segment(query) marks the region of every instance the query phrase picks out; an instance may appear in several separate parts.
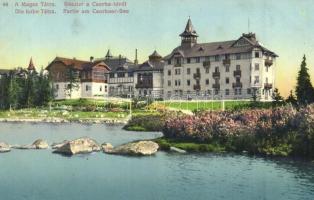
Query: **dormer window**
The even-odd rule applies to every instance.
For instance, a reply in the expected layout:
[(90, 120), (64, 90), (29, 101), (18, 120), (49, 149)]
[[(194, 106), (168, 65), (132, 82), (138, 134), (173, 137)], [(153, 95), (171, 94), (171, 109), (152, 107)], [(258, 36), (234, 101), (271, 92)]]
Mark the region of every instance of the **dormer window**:
[(219, 55), (216, 55), (215, 57), (215, 61), (219, 61), (220, 58)]
[(222, 49), (224, 48), (220, 45), (216, 48), (218, 49)]
[(168, 65), (171, 65), (171, 59), (168, 60)]
[(181, 64), (181, 59), (180, 58), (176, 58), (176, 60), (175, 58), (176, 64)]
[(191, 59), (189, 58), (187, 58), (187, 63), (190, 63), (191, 61)]
[(204, 49), (205, 48), (201, 47), (197, 50), (200, 51), (204, 51)]
[(255, 58), (259, 58), (260, 57), (260, 53), (259, 52), (255, 52)]
[(200, 57), (196, 57), (195, 60), (196, 63), (200, 63)]

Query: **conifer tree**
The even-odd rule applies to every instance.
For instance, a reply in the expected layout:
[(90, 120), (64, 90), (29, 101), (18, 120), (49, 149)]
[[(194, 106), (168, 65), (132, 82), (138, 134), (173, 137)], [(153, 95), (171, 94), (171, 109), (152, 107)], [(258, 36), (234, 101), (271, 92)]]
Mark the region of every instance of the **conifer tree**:
[(306, 65), (306, 58), (304, 54), (304, 56), (298, 74), (297, 80), (296, 91), (297, 101), (301, 104), (306, 104), (314, 102), (314, 91), (313, 87), (311, 83), (310, 76), (308, 72), (308, 69)]
[(292, 103), (290, 104), (295, 105), (297, 102), (297, 100), (295, 96), (294, 95), (292, 90), (290, 90), (290, 93), (286, 100), (287, 103)]

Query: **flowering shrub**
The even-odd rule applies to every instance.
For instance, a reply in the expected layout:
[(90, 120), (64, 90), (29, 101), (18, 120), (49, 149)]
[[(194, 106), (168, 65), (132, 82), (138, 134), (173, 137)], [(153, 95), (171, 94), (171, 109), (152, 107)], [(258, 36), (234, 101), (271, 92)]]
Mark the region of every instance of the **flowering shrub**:
[[(234, 111), (226, 111), (214, 112), (210, 111), (204, 112), (200, 112), (192, 116), (180, 116), (176, 118), (168, 118), (165, 122), (163, 132), (165, 137), (170, 138), (175, 138), (200, 142), (205, 142), (216, 141), (226, 143), (237, 138), (245, 139), (246, 136), (250, 138), (250, 143), (256, 143), (255, 148), (264, 149), (269, 146), (281, 145), (284, 143), (290, 143), (296, 148), (303, 147), (302, 152), (307, 155), (314, 154), (314, 103), (298, 110), (290, 106), (284, 107), (279, 107), (272, 109), (258, 109)], [(291, 138), (291, 134), (292, 132), (296, 134)], [(294, 141), (293, 137), (297, 138)]]

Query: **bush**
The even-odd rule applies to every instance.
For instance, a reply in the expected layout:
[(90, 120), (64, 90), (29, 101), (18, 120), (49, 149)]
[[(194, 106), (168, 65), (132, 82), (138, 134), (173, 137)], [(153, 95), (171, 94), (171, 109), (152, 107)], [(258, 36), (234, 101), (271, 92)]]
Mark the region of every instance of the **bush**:
[(182, 115), (175, 118), (169, 118), (165, 121), (165, 125), (163, 129), (164, 137), (171, 138), (190, 141), (197, 143), (209, 143), (207, 144), (218, 143), (224, 145), (227, 150), (236, 151), (247, 151), (254, 154), (259, 153), (267, 155), (299, 155), (314, 158), (314, 104), (297, 109), (290, 106), (279, 107), (272, 109), (263, 109), (243, 110), (219, 112), (198, 112), (192, 116)]

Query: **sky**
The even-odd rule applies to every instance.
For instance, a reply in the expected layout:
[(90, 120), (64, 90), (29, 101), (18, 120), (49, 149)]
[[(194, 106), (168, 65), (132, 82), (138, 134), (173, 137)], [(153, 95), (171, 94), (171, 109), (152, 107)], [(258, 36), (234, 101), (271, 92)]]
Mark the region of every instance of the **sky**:
[[(113, 55), (123, 55), (134, 61), (135, 49), (137, 48), (140, 62), (144, 62), (155, 49), (163, 56), (168, 54), (181, 43), (179, 35), (185, 27), (187, 21), (190, 16), (195, 29), (199, 35), (198, 42), (212, 42), (228, 40), (234, 40), (240, 37), (242, 33), (251, 32), (256, 33), (257, 39), (265, 46), (279, 55), (275, 66), (276, 72), (276, 80), (275, 85), (284, 96), (288, 95), (289, 91), (295, 89), (296, 75), (304, 54), (306, 55), (310, 75), (314, 80), (314, 39), (313, 35), (314, 29), (314, 1), (310, 0), (219, 0), (131, 0), (124, 0), (128, 5), (122, 9), (129, 9), (129, 14), (62, 14), (64, 0), (48, 1), (56, 4), (56, 15), (27, 15), (15, 14), (15, 2), (22, 2), (22, 0), (0, 0), (0, 69), (4, 68), (27, 67), (31, 56), (37, 68), (45, 67), (57, 56), (88, 60), (90, 56), (97, 58), (105, 56), (109, 47)], [(114, 0), (80, 0), (74, 2), (114, 2)], [(6, 2), (10, 3), (7, 8), (2, 5)], [(28, 1), (23, 2), (41, 2), (36, 0)]]

